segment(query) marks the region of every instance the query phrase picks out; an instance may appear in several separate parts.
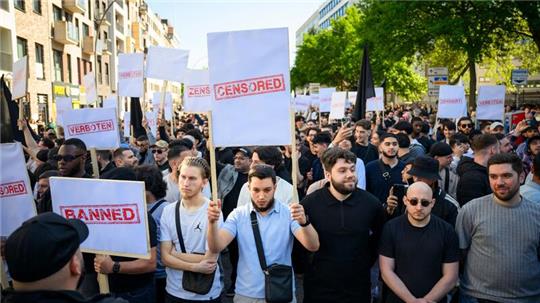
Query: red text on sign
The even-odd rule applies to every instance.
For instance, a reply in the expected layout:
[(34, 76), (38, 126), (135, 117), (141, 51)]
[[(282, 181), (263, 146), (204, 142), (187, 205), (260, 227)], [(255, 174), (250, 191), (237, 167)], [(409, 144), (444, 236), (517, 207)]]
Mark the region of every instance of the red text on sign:
[(442, 99), (438, 102), (440, 102), (440, 104), (457, 104), (462, 103), (462, 100), (460, 99)]
[(205, 97), (210, 96), (210, 86), (208, 85), (200, 85), (196, 86), (192, 86), (188, 87), (188, 97)]
[(24, 182), (22, 181), (16, 181), (14, 182), (6, 183), (0, 185), (0, 197), (5, 198), (3, 197), (7, 197), (21, 195), (28, 193)]
[(134, 78), (140, 78), (143, 76), (143, 72), (141, 71), (126, 71), (124, 72), (119, 72), (119, 78), (123, 79)]
[(117, 205), (84, 205), (64, 206), (60, 206), (61, 214), (67, 219), (79, 219), (83, 221), (87, 224), (136, 224), (140, 223), (139, 213), (137, 204), (119, 204)]
[(496, 105), (503, 104), (503, 100), (499, 99), (489, 99), (485, 100), (480, 100), (478, 101), (478, 105)]
[(68, 131), (71, 136), (77, 135), (81, 135), (91, 133), (99, 132), (114, 131), (114, 121), (111, 119), (105, 120), (85, 123), (68, 125)]
[(285, 84), (283, 74), (275, 75), (256, 78), (227, 82), (214, 85), (214, 94), (216, 100), (221, 100), (233, 98), (237, 98), (246, 96), (270, 93), (281, 91), (285, 91)]

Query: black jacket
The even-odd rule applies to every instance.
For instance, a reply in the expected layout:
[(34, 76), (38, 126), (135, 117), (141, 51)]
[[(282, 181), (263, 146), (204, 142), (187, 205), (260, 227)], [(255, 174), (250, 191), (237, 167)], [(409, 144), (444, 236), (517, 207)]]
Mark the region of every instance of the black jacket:
[(478, 164), (471, 158), (463, 156), (457, 167), (457, 172), (460, 178), (457, 187), (457, 199), (461, 207), (462, 205), (472, 200), (492, 193), (489, 182), (487, 168)]
[(125, 300), (120, 298), (114, 298), (107, 295), (100, 295), (90, 298), (83, 297), (79, 292), (66, 290), (64, 291), (51, 291), (47, 290), (37, 291), (19, 292), (12, 290), (7, 290), (2, 293), (2, 303), (27, 303), (31, 302), (48, 303), (70, 303), (74, 302), (89, 303), (129, 303)]

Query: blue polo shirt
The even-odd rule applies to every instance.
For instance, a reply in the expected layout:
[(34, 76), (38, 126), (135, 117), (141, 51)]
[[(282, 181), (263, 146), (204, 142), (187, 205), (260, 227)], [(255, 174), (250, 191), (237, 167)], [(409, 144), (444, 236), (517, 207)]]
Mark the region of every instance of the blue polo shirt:
[[(395, 184), (403, 184), (401, 173), (405, 166), (404, 162), (398, 161), (397, 165), (391, 168), (391, 167), (383, 163), (380, 159), (369, 162), (366, 166), (366, 190), (375, 196), (382, 203), (386, 203), (387, 198), (389, 194), (390, 188)], [(383, 172), (382, 167), (384, 167), (385, 171), (389, 173), (389, 176), (387, 180), (383, 177)]]
[[(231, 212), (222, 227), (237, 239), (239, 251), (239, 259), (237, 269), (237, 276), (235, 288), (235, 292), (240, 295), (255, 298), (263, 299), (265, 296), (265, 278), (259, 262), (255, 241), (251, 224), (250, 214), (253, 209), (252, 203), (238, 207)], [(264, 216), (257, 212), (257, 218), (267, 265), (279, 264), (292, 266), (291, 256), (293, 245), (293, 240), (294, 234), (300, 227), (297, 221), (292, 220), (288, 206), (280, 202), (276, 201), (274, 207)]]

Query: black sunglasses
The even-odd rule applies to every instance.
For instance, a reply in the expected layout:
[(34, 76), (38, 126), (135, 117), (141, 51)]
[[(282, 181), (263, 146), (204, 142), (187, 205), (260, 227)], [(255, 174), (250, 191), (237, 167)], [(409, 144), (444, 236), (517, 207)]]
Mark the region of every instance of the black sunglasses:
[(151, 151), (154, 155), (156, 153), (161, 154), (165, 151), (157, 149), (154, 149)]
[(58, 155), (58, 154), (54, 156), (53, 157), (52, 159), (59, 162), (59, 161), (64, 160), (64, 162), (70, 162), (80, 157), (85, 154), (80, 154), (75, 156), (71, 155), (64, 155), (66, 156)]
[(460, 127), (463, 128), (473, 128), (473, 125), (471, 124), (461, 124)]
[(422, 200), (418, 201), (420, 200), (416, 198), (410, 198), (412, 199), (408, 199), (409, 203), (413, 206), (415, 206), (420, 202), (423, 207), (428, 207), (431, 203), (431, 201), (422, 199)]

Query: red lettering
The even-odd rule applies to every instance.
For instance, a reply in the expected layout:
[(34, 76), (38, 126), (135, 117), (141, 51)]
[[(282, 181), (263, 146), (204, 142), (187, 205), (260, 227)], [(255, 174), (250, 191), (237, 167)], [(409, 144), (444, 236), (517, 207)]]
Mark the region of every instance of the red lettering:
[(124, 220), (129, 221), (133, 220), (135, 218), (135, 214), (131, 208), (124, 208), (123, 210), (123, 214)]
[(139, 215), (137, 204), (122, 204), (120, 205), (94, 205), (72, 206), (60, 206), (60, 212), (64, 214), (64, 217), (71, 219), (75, 219), (74, 218), (82, 220), (87, 224), (137, 224), (141, 222)]
[(229, 82), (217, 84), (214, 85), (215, 95), (216, 100), (220, 100), (232, 98), (236, 98), (259, 94), (264, 94), (282, 91), (285, 91), (284, 83), (284, 79), (283, 75), (275, 75), (271, 76), (268, 76), (243, 80)]
[(109, 120), (105, 120), (85, 123), (79, 124), (68, 125), (68, 131), (71, 136), (76, 135), (108, 131), (114, 131), (114, 124), (113, 120)]
[(22, 195), (27, 193), (26, 185), (25, 185), (24, 181), (14, 181), (16, 182), (11, 182), (3, 184), (0, 185), (0, 197), (8, 197), (13, 196)]
[(121, 213), (120, 209), (113, 209), (112, 212), (112, 219), (113, 221), (117, 221), (122, 220)]
[(88, 218), (84, 210), (83, 209), (79, 209), (77, 216), (77, 220), (78, 219), (85, 221), (88, 221)]
[(76, 219), (75, 214), (73, 209), (65, 209), (64, 212), (64, 217), (67, 219)]
[(106, 219), (110, 221), (111, 219), (112, 221), (111, 210), (112, 209), (100, 209), (99, 212), (100, 210), (100, 215), (103, 220), (106, 218)]

